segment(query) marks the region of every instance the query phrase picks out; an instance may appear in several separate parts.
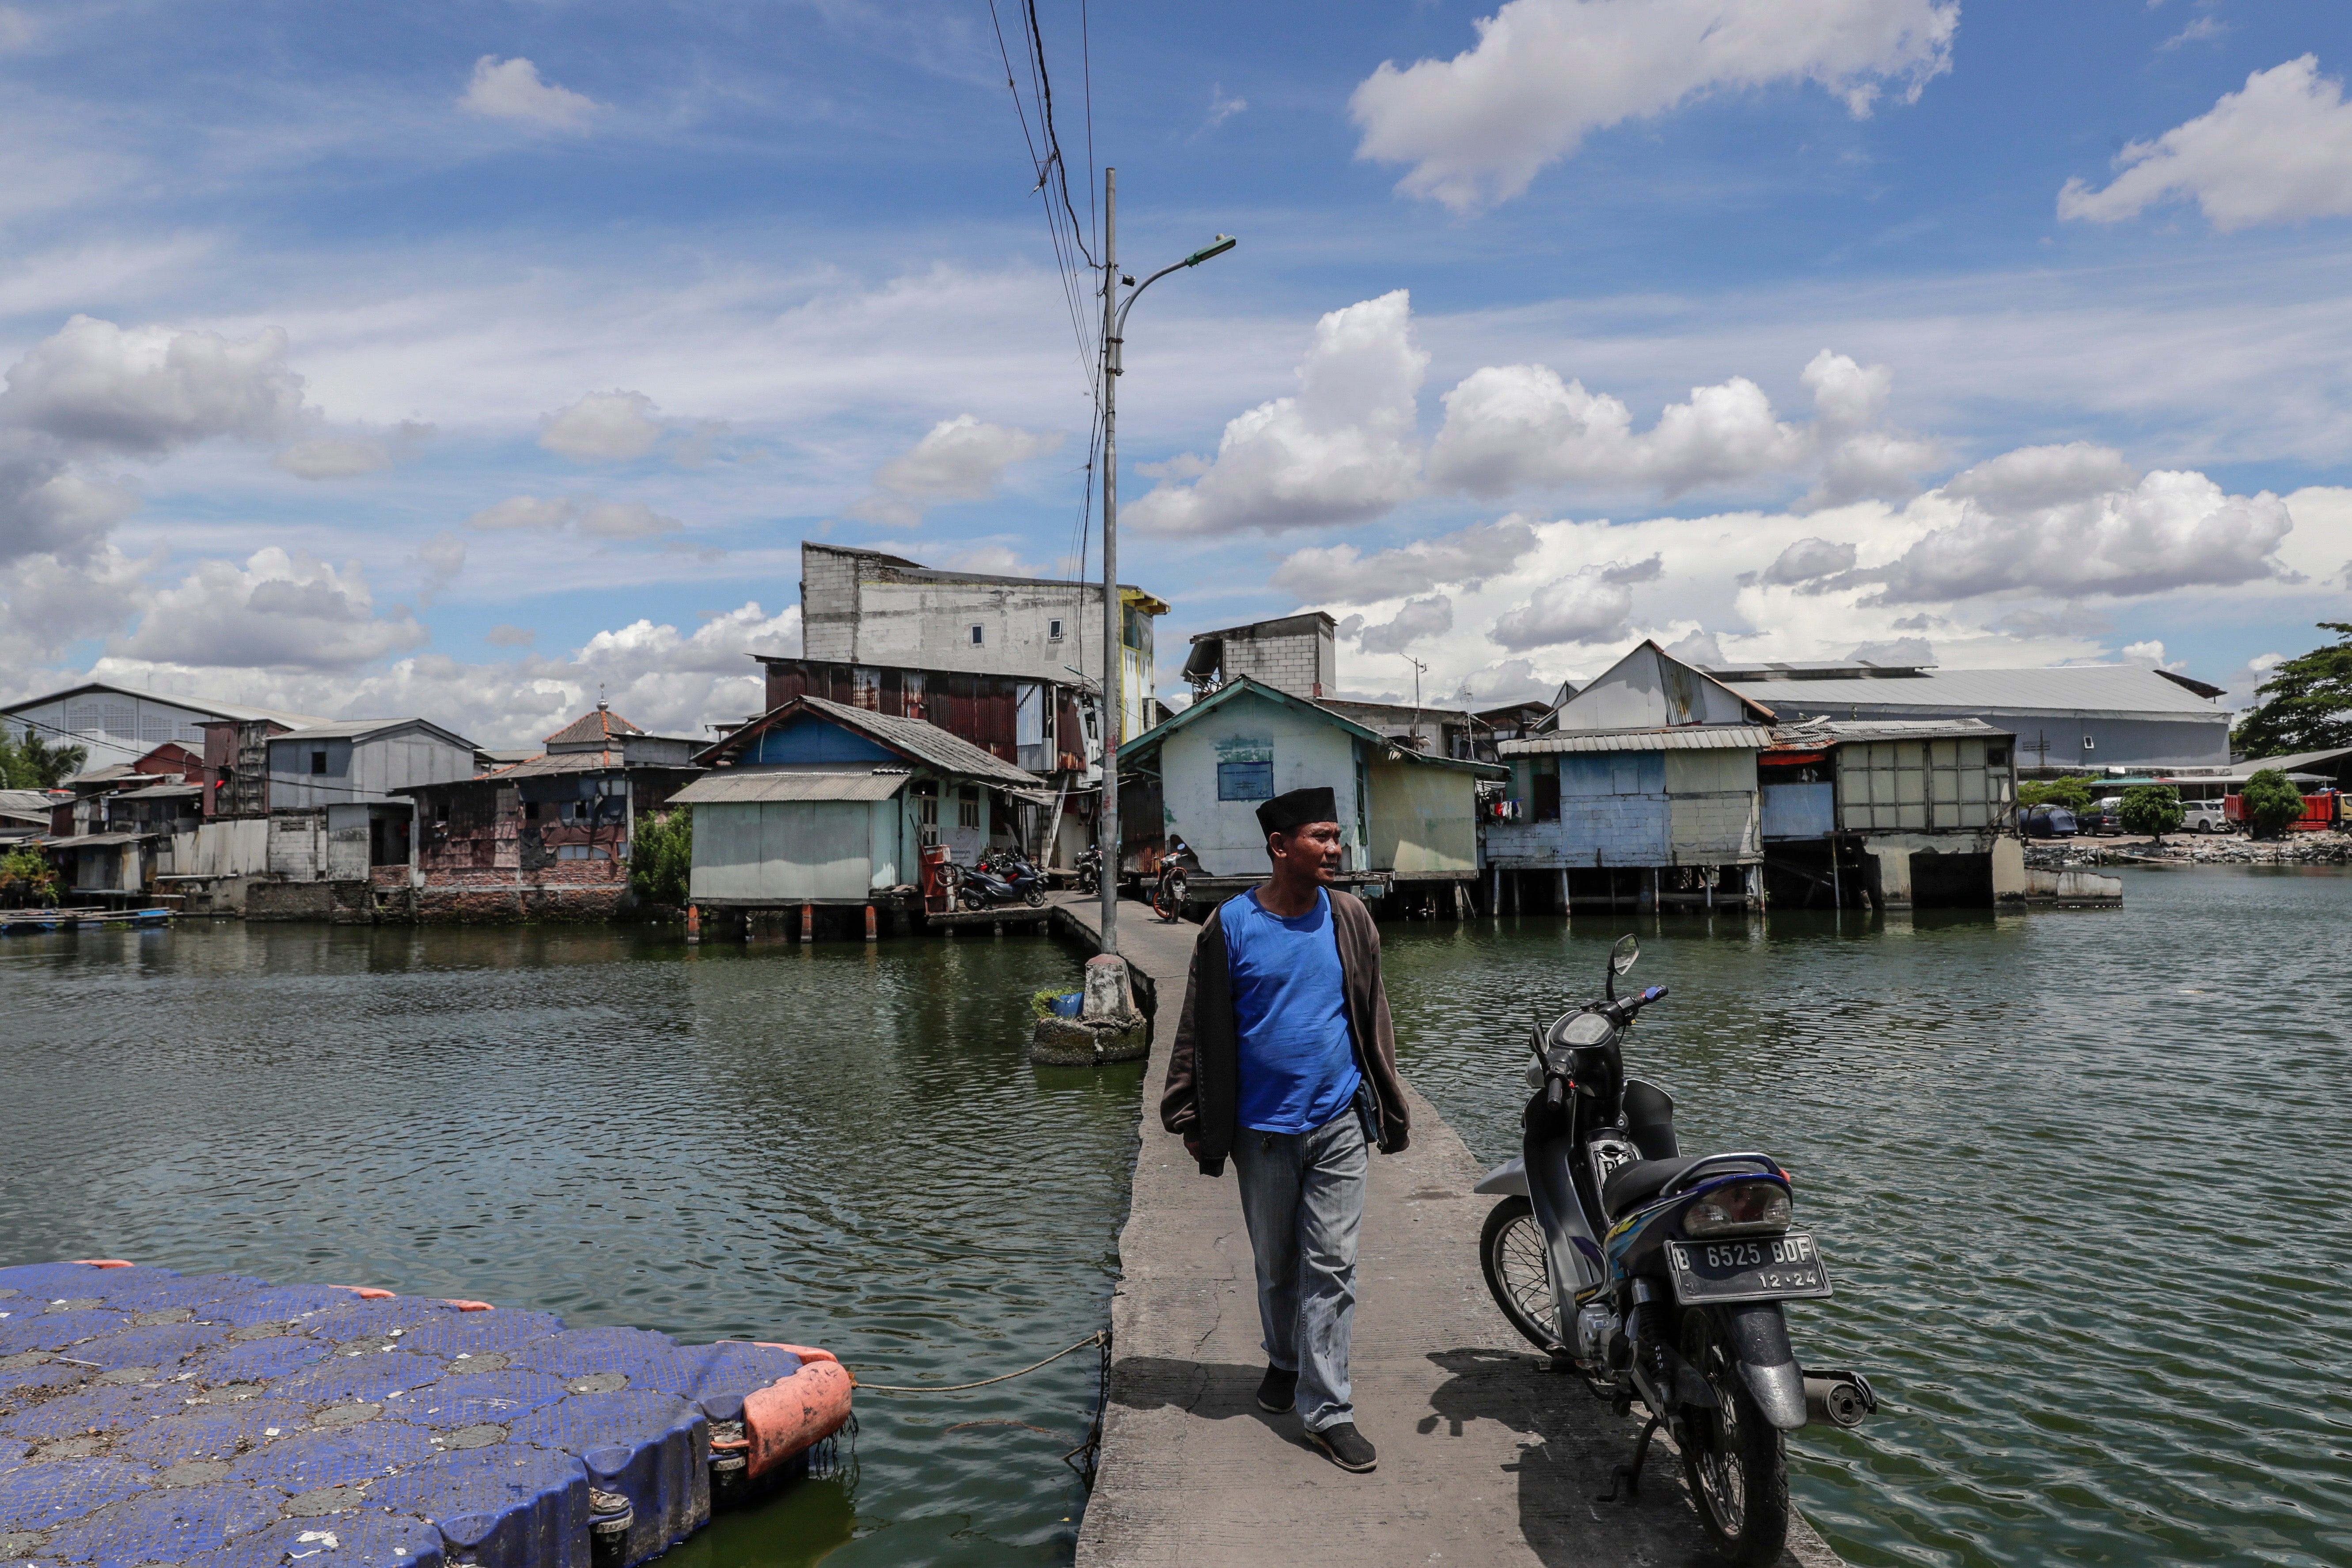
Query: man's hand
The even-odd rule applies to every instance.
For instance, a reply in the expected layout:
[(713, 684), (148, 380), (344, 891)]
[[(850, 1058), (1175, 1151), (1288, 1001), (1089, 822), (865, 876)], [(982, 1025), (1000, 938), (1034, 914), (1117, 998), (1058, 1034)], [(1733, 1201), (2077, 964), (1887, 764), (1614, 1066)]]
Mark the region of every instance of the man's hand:
[(1201, 1154), (1201, 1144), (1198, 1137), (1188, 1132), (1181, 1140), (1189, 1154), (1197, 1161)]

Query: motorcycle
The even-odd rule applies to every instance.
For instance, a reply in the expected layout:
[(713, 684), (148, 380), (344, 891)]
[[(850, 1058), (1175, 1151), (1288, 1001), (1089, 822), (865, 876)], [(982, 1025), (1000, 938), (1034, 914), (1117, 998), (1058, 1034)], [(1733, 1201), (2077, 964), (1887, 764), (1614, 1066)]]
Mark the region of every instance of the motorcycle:
[(1076, 889), (1082, 895), (1094, 895), (1099, 892), (1102, 858), (1098, 846), (1087, 845), (1077, 856), (1076, 865)]
[(1784, 1549), (1789, 1516), (1784, 1434), (1815, 1422), (1853, 1428), (1877, 1409), (1876, 1393), (1860, 1372), (1801, 1365), (1792, 1348), (1781, 1303), (1832, 1296), (1827, 1265), (1812, 1236), (1792, 1227), (1791, 1175), (1764, 1152), (1682, 1154), (1674, 1126), (1674, 1100), (1663, 1088), (1625, 1073), (1621, 1045), (1642, 1010), (1668, 995), (1664, 985), (1620, 999), (1614, 984), (1635, 964), (1639, 946), (1630, 934), (1612, 947), (1602, 997), (1531, 1029), (1522, 1153), (1482, 1178), (1474, 1190), (1502, 1197), (1485, 1223), (1480, 1255), (1489, 1291), (1516, 1329), (1625, 1416), (1637, 1400), (1648, 1414), (1628, 1464), (1616, 1468), (1607, 1500), (1635, 1496), (1651, 1439), (1664, 1427), (1679, 1448), (1706, 1533), (1731, 1563), (1770, 1563)]
[(1189, 876), (1199, 869), (1197, 857), (1180, 837), (1172, 840), (1172, 846), (1160, 858), (1155, 877), (1150, 900), (1155, 913), (1161, 921), (1171, 923), (1181, 920), (1189, 897)]
[(1022, 902), (1033, 907), (1042, 907), (1045, 901), (1043, 879), (1022, 862), (998, 862), (999, 869), (992, 869), (986, 861), (961, 872), (954, 889), (963, 910), (973, 912), (1000, 905)]

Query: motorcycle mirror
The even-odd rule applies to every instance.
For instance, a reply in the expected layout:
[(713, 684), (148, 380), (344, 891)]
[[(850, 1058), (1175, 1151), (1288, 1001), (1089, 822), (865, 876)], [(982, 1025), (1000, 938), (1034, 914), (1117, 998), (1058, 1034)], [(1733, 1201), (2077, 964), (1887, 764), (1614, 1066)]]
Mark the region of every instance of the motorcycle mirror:
[(1622, 975), (1633, 968), (1638, 957), (1638, 942), (1635, 936), (1630, 933), (1621, 937), (1613, 945), (1610, 958), (1610, 967), (1613, 975)]

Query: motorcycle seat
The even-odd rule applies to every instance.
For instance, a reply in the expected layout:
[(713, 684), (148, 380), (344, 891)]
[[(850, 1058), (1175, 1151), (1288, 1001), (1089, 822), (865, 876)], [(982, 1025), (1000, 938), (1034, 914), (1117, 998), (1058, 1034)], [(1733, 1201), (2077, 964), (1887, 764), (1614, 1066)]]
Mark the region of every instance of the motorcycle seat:
[(1603, 1187), (1601, 1197), (1604, 1215), (1612, 1223), (1626, 1213), (1653, 1200), (1696, 1166), (1711, 1162), (1723, 1162), (1722, 1170), (1708, 1173), (1728, 1175), (1753, 1170), (1778, 1169), (1759, 1155), (1718, 1154), (1679, 1156), (1639, 1162), (1616, 1171)]
[(1701, 1161), (1705, 1156), (1691, 1155), (1642, 1161), (1621, 1168), (1611, 1175), (1601, 1193), (1603, 1211), (1612, 1222), (1625, 1213), (1656, 1197), (1671, 1182)]

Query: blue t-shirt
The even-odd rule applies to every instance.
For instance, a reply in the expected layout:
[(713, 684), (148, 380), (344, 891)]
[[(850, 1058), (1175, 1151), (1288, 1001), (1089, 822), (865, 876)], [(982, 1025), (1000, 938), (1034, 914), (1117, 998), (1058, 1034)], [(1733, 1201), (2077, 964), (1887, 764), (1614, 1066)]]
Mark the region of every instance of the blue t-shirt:
[(1345, 1010), (1344, 980), (1328, 894), (1318, 889), (1315, 909), (1295, 919), (1268, 912), (1250, 891), (1223, 903), (1220, 919), (1228, 949), (1238, 1037), (1237, 1121), (1241, 1127), (1266, 1132), (1297, 1133), (1320, 1127), (1348, 1107), (1360, 1081)]

